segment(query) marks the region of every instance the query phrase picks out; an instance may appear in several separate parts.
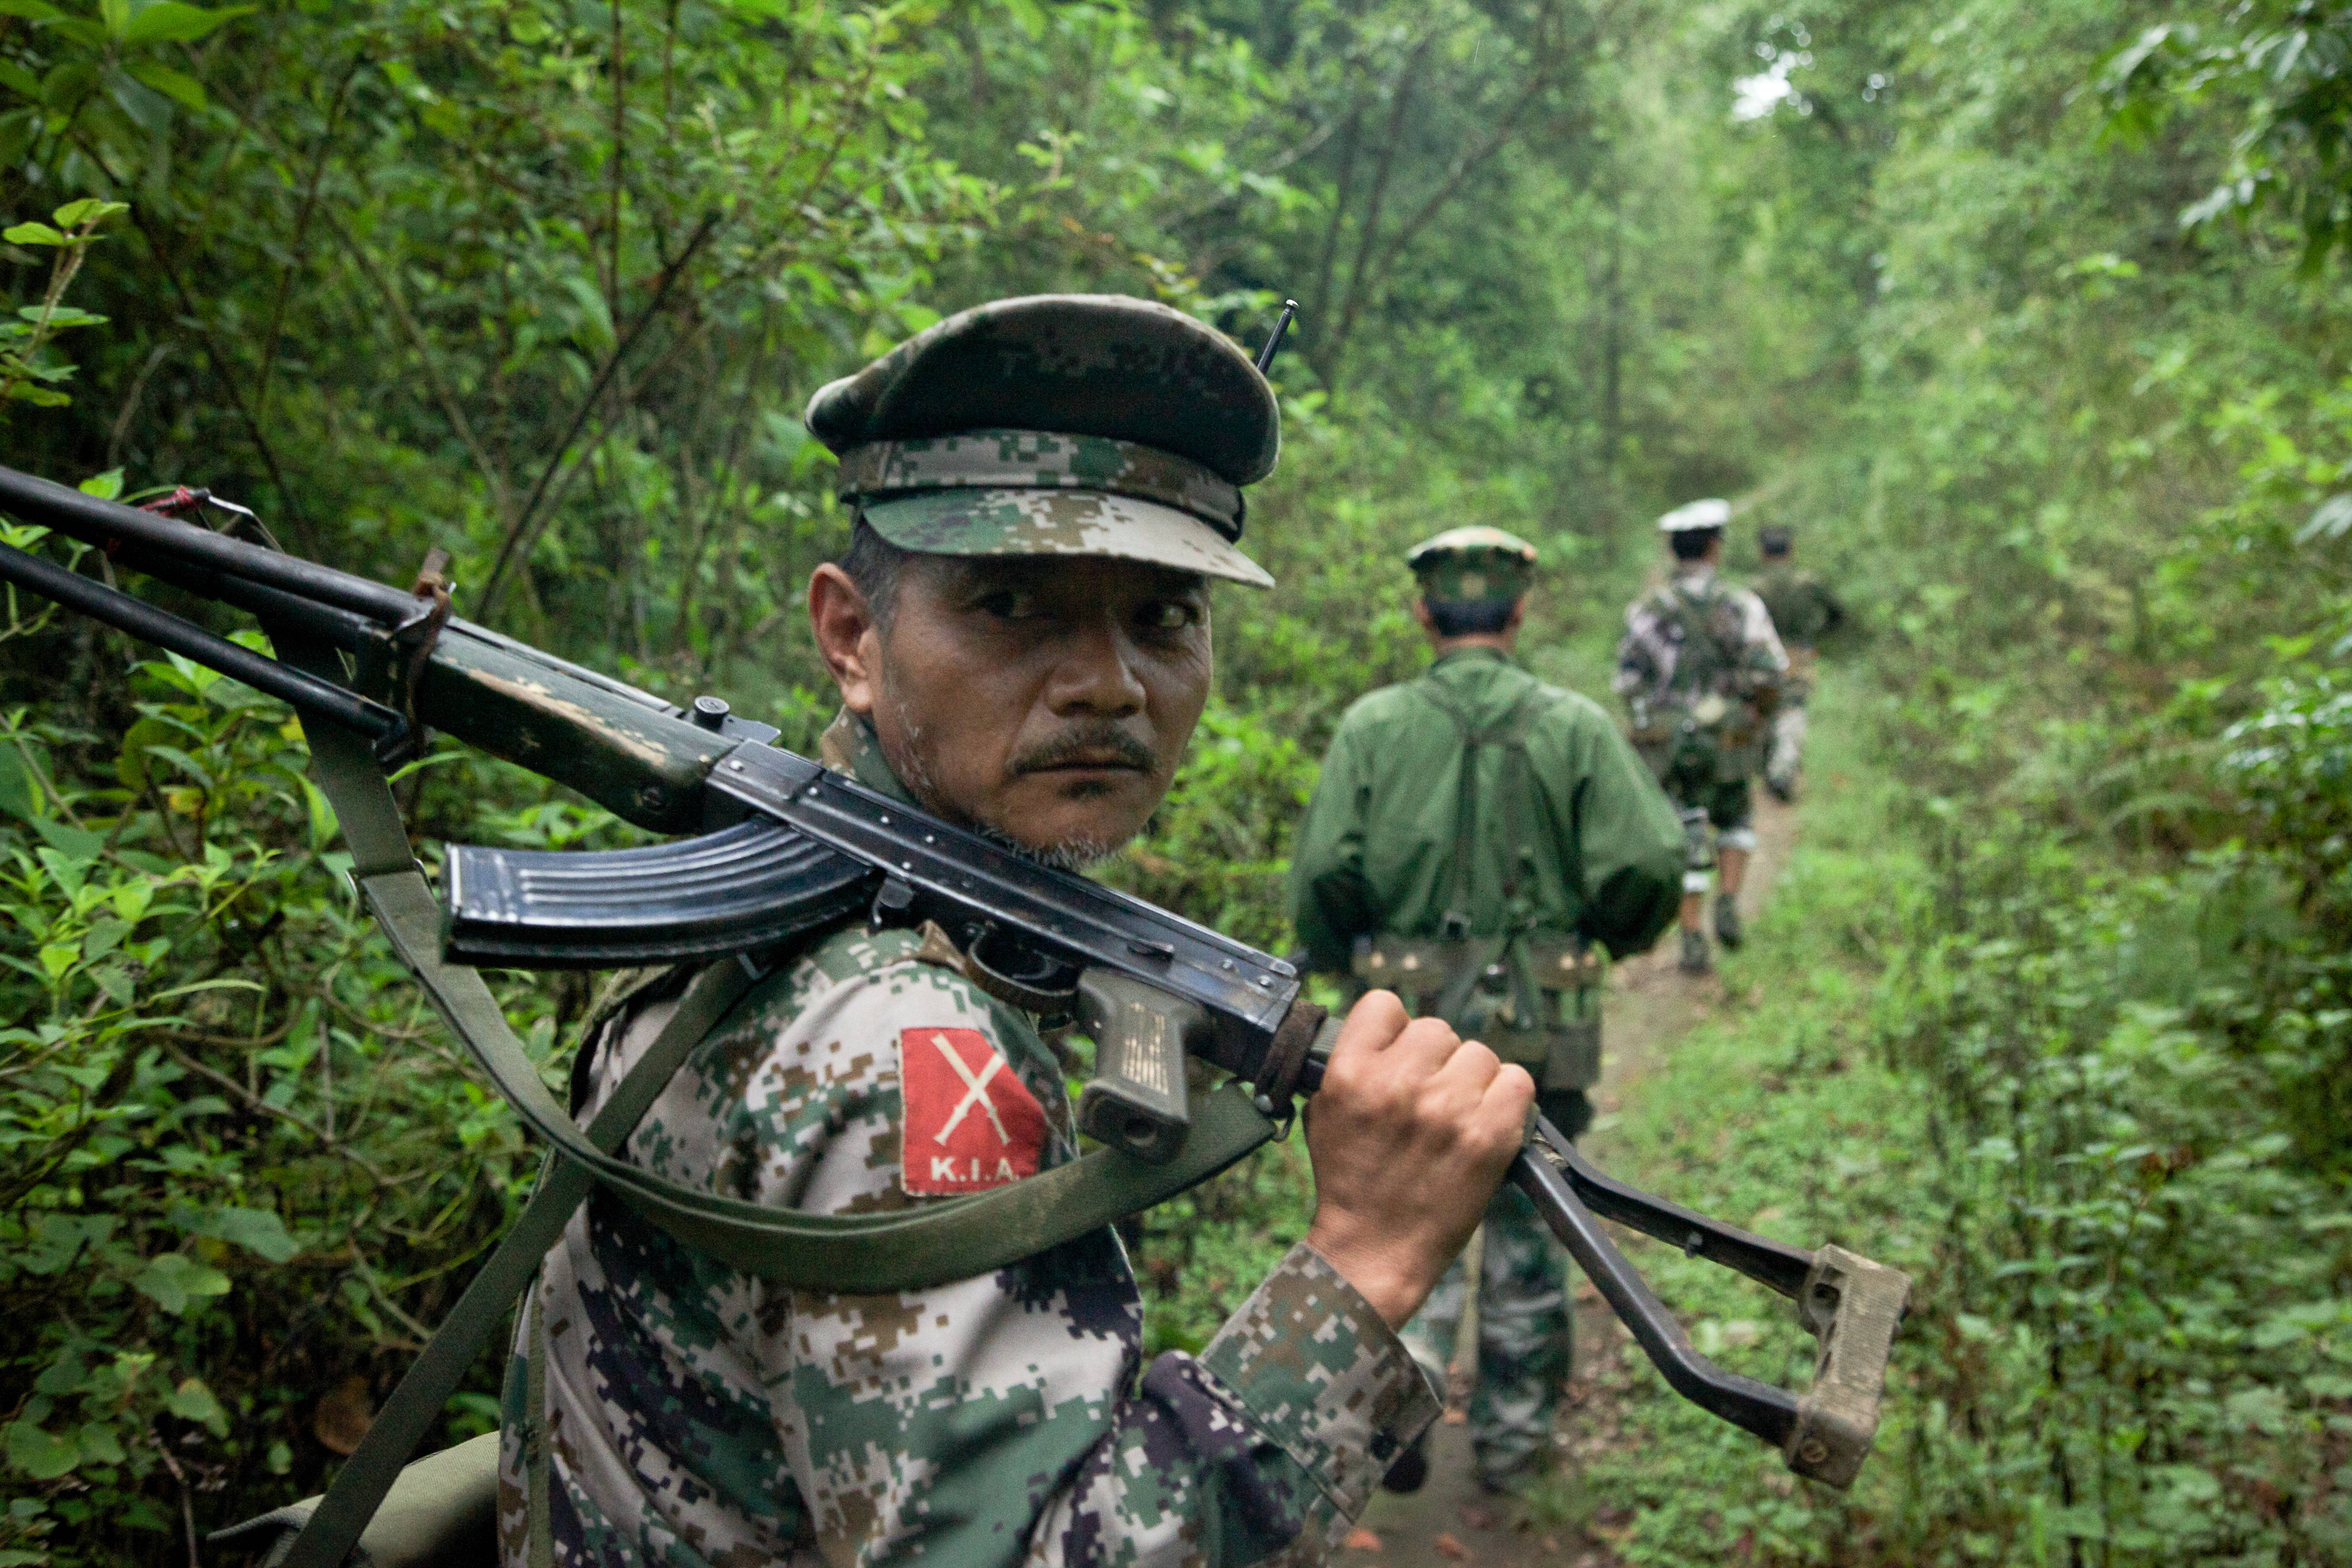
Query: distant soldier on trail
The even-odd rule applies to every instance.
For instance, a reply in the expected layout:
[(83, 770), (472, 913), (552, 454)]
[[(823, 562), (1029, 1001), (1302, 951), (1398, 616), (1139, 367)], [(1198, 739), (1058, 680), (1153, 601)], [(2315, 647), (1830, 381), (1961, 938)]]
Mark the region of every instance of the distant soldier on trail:
[[(1314, 968), (1400, 992), (1416, 1016), (1435, 1016), (1535, 1074), (1544, 1113), (1572, 1137), (1591, 1120), (1585, 1091), (1599, 1076), (1601, 951), (1620, 956), (1646, 949), (1671, 921), (1684, 849), (1676, 816), (1602, 710), (1586, 698), (1540, 682), (1511, 657), (1538, 551), (1501, 529), (1469, 526), (1436, 535), (1408, 556), (1422, 592), (1413, 607), (1436, 655), (1423, 676), (1363, 696), (1342, 717), (1298, 839), (1290, 889), (1297, 926)], [(1497, 1491), (1538, 1468), (1548, 1454), (1557, 1395), (1571, 1364), (1564, 1259), (1523, 1194), (1507, 1184), (1486, 1208), (1479, 1301), (1478, 1385), (1470, 1414), (1479, 1481)], [(1466, 1301), (1466, 1271), (1457, 1260), (1403, 1337), (1442, 1388)], [(1390, 1472), (1391, 1489), (1413, 1490), (1426, 1468), (1416, 1449)]]
[(1784, 804), (1794, 799), (1807, 724), (1807, 703), (1821, 642), (1844, 624), (1845, 610), (1817, 574), (1794, 564), (1792, 530), (1783, 524), (1761, 527), (1757, 537), (1765, 568), (1754, 584), (1790, 658), (1790, 669), (1773, 718), (1764, 777), (1768, 788)]
[(1716, 934), (1727, 949), (1738, 947), (1743, 936), (1736, 901), (1755, 842), (1750, 780), (1761, 766), (1765, 729), (1787, 675), (1789, 660), (1763, 603), (1755, 593), (1726, 583), (1717, 574), (1730, 506), (1714, 498), (1690, 503), (1659, 519), (1674, 558), (1671, 581), (1633, 601), (1619, 647), (1615, 690), (1629, 702), (1633, 742), (1681, 813), (1688, 844), (1681, 912), (1681, 969), (1705, 974), (1713, 966), (1703, 920), (1711, 871), (1720, 865), (1714, 914)]

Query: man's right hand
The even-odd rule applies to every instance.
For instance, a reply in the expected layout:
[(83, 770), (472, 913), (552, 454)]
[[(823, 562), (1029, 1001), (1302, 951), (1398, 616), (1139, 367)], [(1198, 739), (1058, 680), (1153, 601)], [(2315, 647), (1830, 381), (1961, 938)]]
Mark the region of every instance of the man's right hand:
[(1374, 990), (1355, 1005), (1341, 1029), (1318, 1091), (1307, 1103), (1307, 1142), (1317, 1184), (1317, 1210), (1306, 1240), (1365, 1297), (1392, 1328), (1401, 1327), (1419, 1307), (1473, 1233), (1511, 1161), (1522, 1148), (1535, 1085), (1525, 1068), (1504, 1063), (1483, 1044), (1464, 1041), (1442, 1020), (1412, 1020), (1396, 994)]

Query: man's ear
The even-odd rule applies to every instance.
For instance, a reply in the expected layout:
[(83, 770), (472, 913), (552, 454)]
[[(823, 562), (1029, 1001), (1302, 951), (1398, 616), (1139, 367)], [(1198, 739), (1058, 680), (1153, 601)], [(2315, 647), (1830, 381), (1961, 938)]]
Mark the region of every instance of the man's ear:
[(808, 588), (808, 608), (814, 641), (838, 687), (845, 707), (862, 716), (871, 716), (878, 698), (881, 633), (864, 594), (837, 565), (827, 562), (813, 571)]
[(1433, 625), (1425, 596), (1417, 596), (1412, 602), (1412, 612), (1415, 619), (1425, 633), (1435, 635)]
[(1520, 629), (1524, 621), (1528, 597), (1523, 594), (1515, 602), (1503, 629), (1506, 634), (1517, 634)]

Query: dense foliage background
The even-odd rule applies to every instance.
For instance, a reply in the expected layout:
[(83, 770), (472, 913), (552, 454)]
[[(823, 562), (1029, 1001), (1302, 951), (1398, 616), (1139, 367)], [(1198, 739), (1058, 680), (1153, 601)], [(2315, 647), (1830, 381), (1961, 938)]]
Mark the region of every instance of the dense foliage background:
[[(1220, 600), (1221, 689), (1175, 798), (1118, 876), (1254, 941), (1279, 942), (1282, 856), (1329, 723), (1354, 695), (1416, 666), (1401, 549), (1443, 525), (1492, 521), (1541, 542), (1549, 566), (1527, 651), (1547, 676), (1597, 690), (1619, 609), (1654, 554), (1648, 517), (1706, 492), (1800, 531), (1873, 629), (1835, 685), (1809, 848), (1732, 986), (1748, 1002), (1675, 1064), (1721, 1120), (1707, 1136), (1630, 1117), (1628, 1145), (1682, 1195), (1810, 1244), (1829, 1230), (1921, 1276), (1882, 1458), (1851, 1500), (1794, 1489), (1764, 1456), (1666, 1402), (1645, 1407), (1652, 1441), (1559, 1493), (1635, 1562), (2322, 1563), (2352, 1553), (2352, 457), (2345, 7), (1884, 0), (1664, 7), (1639, 0), (923, 0), (866, 7), (795, 0), (319, 0), (209, 9), (170, 0), (0, 4), (0, 258), (20, 317), (0, 342), (0, 460), (115, 493), (186, 481), (252, 505), (289, 549), (404, 583), (432, 544), (456, 552), (460, 612), (679, 697), (711, 689), (804, 743), (831, 711), (796, 611), (805, 573), (845, 538), (799, 411), (813, 388), (946, 311), (1003, 292), (1104, 289), (1166, 298), (1255, 343), (1285, 293), (1306, 304), (1280, 382), (1288, 446), (1249, 536), (1283, 591)], [(513, 1208), (533, 1161), (360, 921), (286, 714), (238, 688), (11, 599), (0, 644), (0, 1452), (7, 1469), (0, 1564), (183, 1561), (201, 1531), (317, 1487)], [(1212, 1328), (1301, 1209), (1298, 1164), (1286, 1155), (1156, 1215), (1140, 1251), (1166, 1343)], [(608, 842), (613, 825), (508, 769), (445, 752), (404, 780), (421, 841)], [(559, 982), (509, 992), (555, 1071), (592, 988)], [(1771, 1334), (1723, 1352), (1780, 1377), (1803, 1347)], [(452, 1406), (453, 1436), (493, 1419), (478, 1391)]]

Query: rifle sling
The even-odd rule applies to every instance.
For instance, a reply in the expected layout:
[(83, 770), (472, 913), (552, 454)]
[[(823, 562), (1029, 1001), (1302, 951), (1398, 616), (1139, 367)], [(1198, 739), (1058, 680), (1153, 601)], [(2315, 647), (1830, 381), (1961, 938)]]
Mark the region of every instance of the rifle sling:
[(363, 741), (327, 725), (308, 726), (315, 780), (337, 812), (362, 894), (436, 1009), (522, 1120), (554, 1146), (534, 1196), (393, 1394), (282, 1562), (286, 1568), (338, 1568), (400, 1470), (591, 1187), (599, 1182), (670, 1236), (738, 1269), (793, 1289), (862, 1294), (896, 1293), (981, 1275), (1072, 1239), (1199, 1184), (1260, 1147), (1279, 1131), (1235, 1081), (1197, 1102), (1185, 1144), (1171, 1163), (1153, 1166), (1109, 1147), (1007, 1186), (887, 1213), (830, 1216), (772, 1209), (667, 1181), (612, 1155), (687, 1056), (751, 988), (754, 975), (740, 960), (707, 967), (584, 1133), (550, 1091), (477, 970), (441, 960), (439, 907), (415, 859), (385, 776)]

